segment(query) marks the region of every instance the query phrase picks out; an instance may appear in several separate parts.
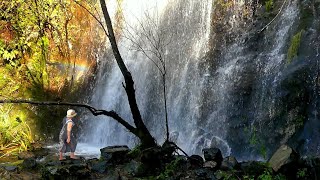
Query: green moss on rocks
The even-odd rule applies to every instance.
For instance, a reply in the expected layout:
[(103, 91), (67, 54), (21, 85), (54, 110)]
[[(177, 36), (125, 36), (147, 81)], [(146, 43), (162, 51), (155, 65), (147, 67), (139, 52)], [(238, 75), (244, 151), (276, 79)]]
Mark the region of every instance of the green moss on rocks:
[(298, 56), (299, 47), (300, 47), (302, 31), (299, 32), (292, 37), (290, 46), (288, 50), (287, 57), (287, 64), (290, 64), (292, 62), (293, 58)]

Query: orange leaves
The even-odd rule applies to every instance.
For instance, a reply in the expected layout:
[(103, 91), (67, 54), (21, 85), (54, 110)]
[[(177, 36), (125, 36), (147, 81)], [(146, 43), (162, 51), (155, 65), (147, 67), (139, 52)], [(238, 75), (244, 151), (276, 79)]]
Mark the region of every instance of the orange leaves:
[(12, 40), (14, 37), (14, 32), (12, 31), (12, 27), (10, 23), (11, 22), (1, 21), (0, 22), (0, 39), (1, 39), (7, 43), (11, 41), (12, 41)]

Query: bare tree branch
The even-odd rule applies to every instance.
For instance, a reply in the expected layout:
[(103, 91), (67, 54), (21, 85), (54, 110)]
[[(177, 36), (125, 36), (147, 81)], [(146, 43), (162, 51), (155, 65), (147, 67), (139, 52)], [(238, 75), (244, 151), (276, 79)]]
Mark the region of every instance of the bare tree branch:
[[(133, 46), (137, 47), (137, 50), (147, 57), (157, 68), (162, 75), (163, 93), (164, 104), (165, 112), (166, 132), (166, 136), (167, 142), (169, 139), (169, 134), (168, 115), (167, 108), (166, 85), (166, 66), (165, 51), (165, 47), (167, 47), (171, 40), (166, 38), (171, 38), (171, 36), (166, 36), (166, 31), (162, 28), (160, 29), (158, 13), (156, 10), (156, 14), (152, 16), (149, 12), (144, 12), (145, 19), (143, 22), (137, 18), (138, 26), (140, 31), (137, 30), (128, 23), (125, 24), (132, 30), (126, 29), (128, 37), (125, 34), (125, 38), (132, 42)], [(147, 48), (143, 47), (144, 44), (149, 45)], [(132, 32), (135, 34), (133, 36)]]
[(126, 121), (122, 118), (114, 111), (99, 110), (87, 104), (76, 103), (62, 102), (45, 101), (43, 102), (38, 101), (22, 100), (0, 100), (0, 104), (8, 103), (17, 104), (21, 104), (26, 103), (24, 104), (39, 105), (49, 105), (68, 106), (83, 107), (89, 110), (94, 116), (103, 115), (108, 116), (112, 118), (121, 124), (131, 132), (134, 133), (136, 132), (136, 128), (131, 125)]
[(102, 20), (100, 20), (90, 11), (84, 6), (80, 3), (75, 0), (74, 1), (74, 2), (87, 11), (100, 25), (104, 31), (107, 36), (108, 36), (107, 30), (105, 28), (102, 22), (100, 21)]

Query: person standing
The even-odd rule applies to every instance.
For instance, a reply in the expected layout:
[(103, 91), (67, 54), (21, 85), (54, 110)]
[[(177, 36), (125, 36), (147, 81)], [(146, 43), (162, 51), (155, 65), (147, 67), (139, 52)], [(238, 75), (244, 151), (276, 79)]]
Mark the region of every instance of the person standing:
[(75, 117), (77, 114), (74, 109), (69, 109), (67, 112), (67, 114), (63, 121), (63, 126), (60, 132), (59, 137), (60, 144), (59, 153), (59, 160), (63, 160), (63, 153), (70, 152), (70, 158), (73, 159), (77, 159), (77, 158), (74, 153), (77, 145), (77, 141), (76, 139), (74, 127), (75, 123), (74, 124)]

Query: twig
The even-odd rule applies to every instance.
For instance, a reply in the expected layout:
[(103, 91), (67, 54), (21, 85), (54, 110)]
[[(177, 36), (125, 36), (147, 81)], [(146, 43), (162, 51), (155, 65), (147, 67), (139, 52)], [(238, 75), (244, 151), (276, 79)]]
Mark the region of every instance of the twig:
[(84, 6), (80, 3), (75, 0), (74, 1), (74, 2), (87, 11), (100, 25), (104, 31), (107, 36), (108, 36), (108, 34), (102, 22), (100, 21), (102, 20), (100, 20), (90, 11)]
[(183, 150), (177, 145), (173, 142), (171, 143), (186, 156), (189, 158), (190, 158), (187, 153)]
[(279, 10), (279, 11), (275, 17), (266, 25), (260, 30), (257, 32), (260, 33), (266, 29), (279, 15), (283, 8), (285, 3), (288, 1), (286, 0), (285, 0), (282, 5), (280, 9)]

